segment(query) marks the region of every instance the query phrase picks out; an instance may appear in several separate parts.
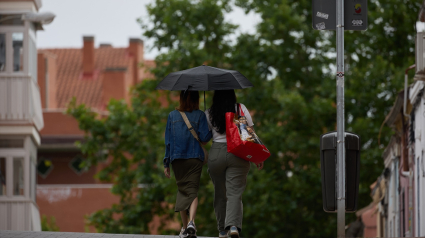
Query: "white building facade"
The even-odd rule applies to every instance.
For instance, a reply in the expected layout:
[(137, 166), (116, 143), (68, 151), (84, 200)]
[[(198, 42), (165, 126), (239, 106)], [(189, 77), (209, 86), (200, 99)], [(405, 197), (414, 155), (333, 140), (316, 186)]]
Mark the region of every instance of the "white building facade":
[(398, 137), (393, 136), (389, 144), (384, 152), (383, 156), (385, 167), (389, 172), (389, 176), (387, 180), (387, 189), (386, 193), (387, 201), (387, 222), (385, 234), (389, 237), (400, 237), (400, 223), (399, 200), (399, 191), (398, 193), (399, 185), (399, 171), (400, 149), (400, 142)]
[(39, 131), (44, 127), (39, 88), (37, 82), (37, 60), (36, 31), (42, 29), (42, 24), (50, 22), (54, 19), (54, 14), (39, 14), (38, 11), (41, 6), (41, 0), (14, 1), (0, 0), (0, 230), (26, 230), (41, 231), (39, 211), (36, 202), (36, 174), (37, 148), (40, 144), (40, 138)]
[(425, 163), (424, 159), (425, 145), (425, 139), (424, 135), (425, 131), (425, 111), (424, 86), (425, 82), (418, 80), (412, 86), (409, 91), (409, 98), (412, 105), (411, 121), (412, 131), (414, 134), (415, 143), (412, 149), (414, 152), (412, 158), (413, 167), (409, 174), (413, 181), (415, 204), (413, 213), (415, 222), (414, 226), (415, 230), (414, 232), (415, 236), (421, 237), (425, 236)]

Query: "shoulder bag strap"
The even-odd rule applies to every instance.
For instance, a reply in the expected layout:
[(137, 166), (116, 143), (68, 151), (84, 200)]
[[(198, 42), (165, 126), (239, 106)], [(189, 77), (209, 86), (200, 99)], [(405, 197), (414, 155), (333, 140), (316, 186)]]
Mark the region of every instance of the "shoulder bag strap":
[(186, 125), (193, 136), (196, 139), (203, 150), (205, 156), (204, 160), (204, 164), (206, 164), (208, 161), (208, 155), (207, 151), (204, 147), (198, 136), (196, 132), (190, 123), (185, 113), (181, 111), (179, 111)]
[(239, 113), (238, 115), (241, 116), (245, 116), (245, 115), (243, 111), (240, 103), (237, 103), (238, 107)]

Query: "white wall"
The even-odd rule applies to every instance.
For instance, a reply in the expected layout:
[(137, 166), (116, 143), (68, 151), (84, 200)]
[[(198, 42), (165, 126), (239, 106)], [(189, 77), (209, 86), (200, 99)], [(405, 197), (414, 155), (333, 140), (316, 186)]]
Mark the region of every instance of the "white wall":
[(414, 208), (415, 224), (415, 228), (414, 235), (417, 237), (422, 236), (420, 237), (425, 237), (425, 157), (424, 159), (425, 151), (425, 108), (424, 104), (425, 102), (424, 95), (420, 96), (416, 93), (424, 86), (424, 82), (418, 81), (412, 89), (410, 95), (411, 93), (411, 102), (414, 104), (420, 102), (415, 109), (415, 159), (414, 161), (415, 165), (413, 173), (414, 178), (415, 194), (414, 192), (415, 200)]

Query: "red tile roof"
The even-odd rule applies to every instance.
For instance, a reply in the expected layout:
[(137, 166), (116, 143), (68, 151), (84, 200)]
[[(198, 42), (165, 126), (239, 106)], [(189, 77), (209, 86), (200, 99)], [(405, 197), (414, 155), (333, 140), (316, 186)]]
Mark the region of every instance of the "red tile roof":
[[(93, 107), (102, 110), (102, 97), (101, 72), (107, 68), (129, 68), (133, 59), (130, 55), (127, 48), (100, 47), (95, 49), (95, 70), (93, 78), (88, 79), (82, 75), (82, 55), (83, 51), (81, 48), (61, 49), (42, 49), (38, 52), (48, 52), (56, 55), (57, 68), (56, 85), (57, 85), (56, 96), (58, 108), (66, 108), (70, 100), (75, 96), (78, 104), (83, 103), (90, 107)], [(154, 61), (148, 60), (145, 61), (146, 66), (151, 66)], [(141, 78), (147, 77), (150, 74), (144, 73)]]

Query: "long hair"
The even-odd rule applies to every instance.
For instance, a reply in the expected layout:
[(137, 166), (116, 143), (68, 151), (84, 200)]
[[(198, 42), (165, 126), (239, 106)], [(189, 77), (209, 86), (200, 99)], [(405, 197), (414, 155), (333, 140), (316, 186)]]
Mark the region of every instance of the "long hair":
[(186, 90), (188, 91), (181, 91), (180, 96), (180, 104), (178, 110), (180, 111), (184, 111), (191, 112), (194, 110), (199, 110), (199, 92), (197, 91), (192, 91)]
[(214, 93), (212, 106), (209, 109), (209, 118), (212, 125), (218, 133), (223, 134), (226, 130), (225, 112), (231, 112), (235, 113), (235, 105), (237, 101), (236, 95), (234, 90), (216, 90)]

